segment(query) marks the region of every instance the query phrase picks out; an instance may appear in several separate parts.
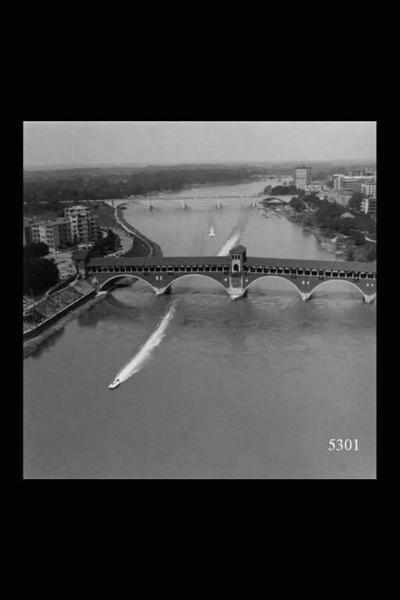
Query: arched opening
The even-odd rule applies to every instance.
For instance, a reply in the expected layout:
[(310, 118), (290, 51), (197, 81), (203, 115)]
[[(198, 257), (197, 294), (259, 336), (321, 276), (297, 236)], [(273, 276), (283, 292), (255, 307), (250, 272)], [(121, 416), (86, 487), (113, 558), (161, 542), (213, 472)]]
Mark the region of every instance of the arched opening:
[[(324, 287), (327, 295), (329, 294), (329, 287), (331, 293), (337, 293), (350, 288), (350, 291), (352, 291), (352, 287), (355, 290), (365, 298), (367, 294), (356, 284), (354, 282), (344, 279), (337, 279), (331, 280), (323, 281), (310, 290), (311, 294), (314, 295), (314, 293)], [(372, 288), (370, 294), (372, 295), (376, 292), (376, 288)], [(355, 296), (355, 293), (348, 294), (350, 297)]]
[(234, 273), (235, 272), (238, 272), (239, 270), (239, 265), (236, 263), (233, 268)]
[[(274, 290), (274, 292), (287, 289), (291, 287), (295, 289), (297, 293), (301, 296), (301, 291), (291, 280), (284, 277), (280, 277), (275, 275), (264, 275), (255, 279), (246, 285), (246, 280), (245, 283), (245, 294), (249, 289), (249, 288), (253, 286), (258, 282), (265, 280), (272, 280), (279, 281), (280, 285), (274, 287), (272, 286), (268, 289)], [(281, 284), (281, 282), (285, 282), (290, 285)], [(307, 289), (303, 291), (308, 291)]]
[(119, 274), (115, 276), (111, 277), (102, 283), (99, 288), (99, 291), (108, 291), (113, 288), (113, 284), (118, 280), (125, 279), (131, 278), (129, 279), (140, 281), (144, 283), (148, 286), (154, 291), (156, 291), (154, 287), (145, 279), (136, 275), (131, 275), (128, 273), (122, 273), (124, 274)]
[[(195, 273), (190, 273), (178, 277), (172, 280), (166, 287), (166, 291), (171, 289), (174, 284), (178, 284), (177, 288), (179, 289), (180, 285), (179, 285), (183, 280), (187, 280), (190, 278), (195, 279), (191, 286), (189, 279), (189, 286), (182, 285), (183, 290), (188, 287), (191, 288), (208, 290), (209, 291), (216, 288), (218, 291), (218, 287), (222, 287), (227, 294), (227, 288), (219, 281), (215, 278), (208, 275)], [(210, 281), (217, 285), (210, 285)], [(225, 275), (222, 277), (228, 279)]]

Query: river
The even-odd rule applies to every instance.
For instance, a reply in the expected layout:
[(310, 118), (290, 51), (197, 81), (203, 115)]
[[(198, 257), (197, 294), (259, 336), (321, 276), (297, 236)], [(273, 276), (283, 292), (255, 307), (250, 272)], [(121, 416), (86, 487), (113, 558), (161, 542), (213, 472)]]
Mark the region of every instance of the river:
[[(317, 290), (311, 301), (304, 303), (289, 283), (275, 279), (263, 280), (253, 285), (247, 297), (233, 302), (215, 282), (196, 276), (175, 283), (172, 295), (156, 297), (144, 282), (115, 290), (76, 317), (24, 361), (24, 478), (376, 478), (376, 305), (363, 303), (360, 295), (350, 286), (335, 281)], [(279, 215), (264, 218), (248, 206), (269, 182), (257, 181), (247, 185), (201, 187), (151, 198), (155, 210), (149, 211), (146, 200), (129, 202), (124, 216), (131, 224), (160, 245), (164, 255), (216, 255), (230, 237), (235, 236), (247, 247), (248, 255), (332, 260), (336, 258), (321, 247), (313, 236)], [(116, 376), (144, 348), (146, 359), (115, 391), (107, 388)], [(331, 438), (358, 440), (358, 451), (328, 451)], [(163, 325), (163, 338), (148, 347), (167, 312), (169, 321)], [(215, 228), (215, 238), (208, 237), (209, 227)]]

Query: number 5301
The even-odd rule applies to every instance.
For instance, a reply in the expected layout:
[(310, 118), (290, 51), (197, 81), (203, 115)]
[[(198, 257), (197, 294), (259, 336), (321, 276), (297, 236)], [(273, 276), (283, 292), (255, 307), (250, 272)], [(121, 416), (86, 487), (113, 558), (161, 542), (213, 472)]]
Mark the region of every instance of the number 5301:
[(348, 451), (355, 450), (353, 451), (358, 451), (358, 439), (344, 439), (346, 440), (331, 438), (328, 447), (329, 451), (339, 451), (339, 452), (343, 450)]

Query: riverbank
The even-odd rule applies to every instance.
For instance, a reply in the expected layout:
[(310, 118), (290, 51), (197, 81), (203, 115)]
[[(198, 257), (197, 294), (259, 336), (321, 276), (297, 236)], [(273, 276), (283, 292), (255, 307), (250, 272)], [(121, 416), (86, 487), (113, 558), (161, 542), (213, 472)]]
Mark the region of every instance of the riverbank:
[(101, 292), (80, 305), (74, 307), (58, 320), (51, 324), (44, 330), (31, 339), (24, 340), (23, 347), (23, 359), (36, 353), (38, 356), (45, 348), (49, 346), (59, 338), (65, 325), (74, 318), (78, 316), (89, 308), (94, 304), (102, 300), (105, 294), (106, 293)]
[(162, 251), (160, 246), (152, 240), (151, 240), (132, 226), (123, 216), (123, 209), (119, 208), (115, 208), (115, 220), (133, 239), (131, 249), (124, 253), (124, 256), (130, 257), (139, 256), (163, 256)]
[(284, 215), (289, 221), (294, 223), (302, 227), (303, 231), (311, 233), (316, 239), (319, 244), (327, 251), (335, 255), (338, 260), (344, 260), (343, 255), (343, 250), (338, 246), (337, 242), (332, 241), (332, 238), (327, 236), (322, 233), (321, 229), (315, 226), (304, 225), (302, 220), (295, 216), (290, 214), (285, 210)]
[(337, 260), (364, 262), (372, 262), (376, 261), (376, 241), (370, 240), (365, 236), (362, 243), (358, 243), (349, 235), (344, 235), (337, 231), (331, 232), (329, 237), (318, 227), (314, 225), (304, 224), (304, 221), (309, 219), (309, 215), (302, 213), (297, 215), (293, 214), (286, 214), (287, 210), (284, 213), (289, 220), (303, 227), (303, 231), (308, 231), (314, 235), (319, 243), (329, 252), (335, 254)]

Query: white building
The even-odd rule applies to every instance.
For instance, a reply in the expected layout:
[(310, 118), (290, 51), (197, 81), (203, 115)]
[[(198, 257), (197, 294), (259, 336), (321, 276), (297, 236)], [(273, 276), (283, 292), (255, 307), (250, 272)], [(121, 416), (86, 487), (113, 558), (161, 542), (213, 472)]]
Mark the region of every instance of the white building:
[(342, 174), (334, 174), (333, 177), (333, 184), (334, 190), (341, 191), (339, 190), (349, 189), (353, 191), (361, 191), (361, 186), (364, 184), (376, 184), (376, 176), (363, 176), (359, 175), (355, 176), (351, 176)]
[(361, 202), (361, 210), (366, 214), (376, 214), (376, 199), (374, 198), (364, 198)]
[(307, 167), (303, 165), (296, 168), (295, 171), (295, 184), (297, 189), (306, 190), (308, 185), (311, 183), (311, 167)]
[(376, 182), (372, 183), (361, 184), (361, 191), (367, 199), (368, 198), (376, 198)]
[(71, 234), (74, 241), (78, 240), (80, 242), (96, 241), (99, 237), (100, 229), (97, 216), (92, 214), (92, 211), (87, 207), (79, 205), (76, 205), (71, 207), (64, 209), (65, 218), (69, 220), (71, 228)]

